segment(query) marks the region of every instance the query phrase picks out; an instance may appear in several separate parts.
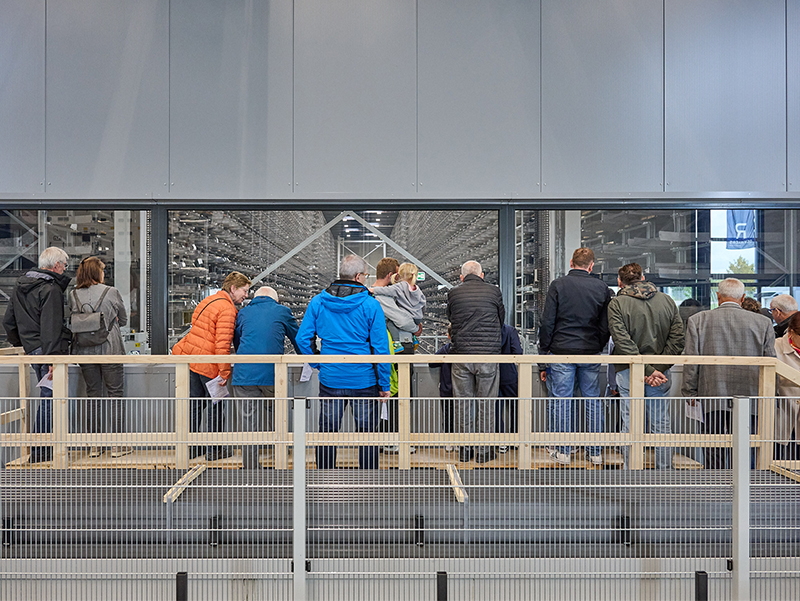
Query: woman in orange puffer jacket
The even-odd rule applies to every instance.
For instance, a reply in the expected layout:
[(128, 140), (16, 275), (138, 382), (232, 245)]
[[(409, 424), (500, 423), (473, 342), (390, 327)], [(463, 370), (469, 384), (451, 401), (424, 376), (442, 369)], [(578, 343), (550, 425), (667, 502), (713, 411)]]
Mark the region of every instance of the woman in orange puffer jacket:
[[(220, 291), (204, 299), (193, 311), (191, 330), (172, 349), (173, 355), (230, 355), (237, 312), (236, 305), (241, 303), (248, 294), (251, 281), (244, 274), (234, 271), (227, 276)], [(190, 432), (198, 432), (203, 415), (211, 400), (206, 384), (219, 375), (225, 384), (230, 379), (231, 365), (227, 363), (207, 364), (194, 364), (190, 365)], [(207, 431), (212, 432), (224, 432), (224, 403), (220, 401), (210, 406)], [(231, 447), (214, 446), (205, 449), (206, 461), (212, 461), (230, 456), (234, 453)], [(203, 454), (204, 447), (191, 447), (190, 459)]]

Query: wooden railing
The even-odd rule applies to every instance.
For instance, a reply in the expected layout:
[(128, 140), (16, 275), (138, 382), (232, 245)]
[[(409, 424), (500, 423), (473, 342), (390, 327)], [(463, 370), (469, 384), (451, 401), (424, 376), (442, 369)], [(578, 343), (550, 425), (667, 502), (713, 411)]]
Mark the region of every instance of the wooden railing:
[[(398, 465), (402, 469), (411, 469), (411, 445), (438, 444), (460, 444), (519, 445), (518, 469), (531, 469), (531, 447), (552, 444), (630, 446), (629, 465), (634, 470), (644, 469), (644, 446), (677, 446), (708, 447), (730, 445), (730, 435), (645, 434), (644, 379), (645, 364), (664, 362), (664, 356), (550, 355), (426, 355), (364, 356), (340, 355), (305, 357), (294, 355), (171, 356), (153, 355), (96, 356), (21, 356), (0, 354), (0, 365), (18, 365), (20, 407), (0, 415), (0, 425), (21, 420), (19, 433), (1, 433), (0, 442), (4, 445), (52, 444), (54, 450), (53, 467), (68, 467), (68, 448), (72, 446), (105, 444), (143, 446), (174, 446), (176, 467), (184, 470), (189, 468), (189, 447), (195, 445), (272, 444), (275, 448), (275, 468), (288, 468), (288, 448), (293, 442), (288, 427), (288, 402), (276, 402), (274, 431), (257, 432), (189, 433), (189, 363), (273, 363), (275, 367), (275, 400), (288, 399), (288, 366), (304, 360), (320, 363), (398, 363), (399, 432), (395, 433), (358, 433), (358, 444), (396, 444), (400, 446)], [(467, 434), (411, 433), (411, 363), (514, 363), (518, 365), (519, 381), (518, 433), (508, 434), (485, 433)], [(104, 434), (68, 433), (68, 365), (74, 363), (160, 365), (175, 365), (175, 432)], [(564, 433), (532, 432), (532, 405), (534, 377), (538, 377), (538, 365), (552, 363), (598, 364), (627, 364), (631, 370), (630, 387), (630, 433)], [(758, 448), (758, 469), (769, 469), (772, 459), (771, 445), (774, 438), (776, 373), (800, 386), (800, 372), (770, 357), (670, 356), (669, 361), (676, 364), (759, 366), (759, 424), (757, 434), (751, 436), (751, 445)], [(28, 434), (27, 400), (29, 396), (30, 364), (53, 364), (53, 434)], [(353, 440), (337, 433), (307, 433), (307, 445), (353, 446)]]

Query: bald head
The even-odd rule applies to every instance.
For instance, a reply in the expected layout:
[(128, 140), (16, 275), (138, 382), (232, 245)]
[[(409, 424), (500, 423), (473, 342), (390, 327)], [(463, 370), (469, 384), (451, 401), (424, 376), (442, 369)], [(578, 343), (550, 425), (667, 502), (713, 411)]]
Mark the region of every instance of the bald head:
[(278, 295), (276, 290), (269, 286), (262, 286), (255, 292), (254, 297), (267, 296), (271, 298), (277, 302), (279, 301)]
[(482, 268), (479, 262), (472, 260), (466, 262), (462, 265), (461, 272), (461, 279), (468, 275), (476, 275), (482, 278), (484, 276)]

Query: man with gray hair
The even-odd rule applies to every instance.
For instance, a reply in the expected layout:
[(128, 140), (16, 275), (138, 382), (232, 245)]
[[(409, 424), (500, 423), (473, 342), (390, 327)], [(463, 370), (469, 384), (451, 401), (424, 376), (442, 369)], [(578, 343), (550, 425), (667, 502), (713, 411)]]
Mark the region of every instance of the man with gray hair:
[[(27, 355), (55, 355), (68, 354), (71, 335), (64, 322), (64, 293), (71, 279), (65, 272), (70, 257), (62, 248), (50, 247), (41, 252), (37, 268), (31, 268), (18, 279), (10, 300), (3, 322), (9, 342), (15, 346), (22, 346)], [(50, 433), (52, 428), (52, 388), (40, 387), (40, 402), (32, 433)], [(52, 460), (52, 447), (32, 447), (29, 463), (48, 461)], [(45, 364), (33, 364), (37, 382), (48, 375), (52, 378), (52, 366)]]
[(775, 335), (776, 339), (782, 337), (786, 332), (789, 320), (793, 314), (798, 311), (798, 304), (796, 299), (788, 294), (781, 294), (772, 298), (770, 302), (770, 311), (776, 323), (774, 327)]
[[(742, 309), (741, 304), (745, 296), (745, 285), (737, 279), (729, 278), (720, 282), (717, 294), (719, 305), (716, 309), (695, 314), (688, 319), (685, 340), (685, 355), (775, 357), (775, 339), (770, 320), (762, 315)], [(758, 397), (759, 366), (691, 365), (684, 366), (682, 393), (693, 404), (700, 396), (704, 411), (703, 433), (714, 434), (727, 434), (731, 432), (731, 422), (732, 396)], [(711, 447), (705, 453), (705, 468), (710, 469), (730, 469), (730, 449)], [(757, 421), (757, 402), (751, 401), (751, 432), (755, 432)], [(720, 400), (702, 397), (728, 397)]]
[[(296, 339), (298, 325), (289, 308), (278, 303), (278, 293), (272, 287), (262, 286), (256, 292), (252, 301), (240, 310), (236, 317), (233, 341), (237, 354), (283, 355), (284, 351), (284, 341), (287, 337), (299, 354)], [(263, 409), (266, 402), (267, 430), (273, 430), (273, 404), (274, 392), (274, 364), (235, 363), (233, 367), (231, 381), (240, 432), (264, 431)], [(255, 469), (260, 467), (259, 456), (260, 448), (256, 446), (244, 446), (242, 456), (244, 469)], [(287, 402), (284, 398), (278, 402)]]
[[(297, 344), (302, 354), (345, 355), (390, 355), (389, 346), (384, 314), (379, 303), (369, 292), (364, 283), (368, 275), (368, 265), (360, 256), (348, 255), (341, 263), (338, 279), (310, 301), (297, 336)], [(311, 367), (319, 369), (319, 384), (320, 407), (319, 432), (339, 432), (345, 405), (351, 404), (357, 432), (374, 432), (378, 424), (378, 397), (383, 403), (390, 395), (390, 363), (351, 363), (343, 364), (329, 363), (317, 364), (311, 363)], [(318, 470), (336, 468), (336, 447), (316, 447), (316, 462)], [(359, 468), (376, 470), (378, 466), (378, 447), (359, 446)], [(315, 339), (320, 339), (320, 349), (315, 343)]]
[[(461, 284), (449, 290), (446, 314), (451, 324), (451, 354), (471, 354), (500, 355), (502, 346), (502, 326), (505, 320), (505, 310), (500, 289), (485, 282), (482, 267), (477, 261), (468, 261), (461, 266)], [(494, 413), (495, 402), (499, 391), (499, 369), (496, 363), (477, 362), (473, 363), (453, 363), (451, 369), (453, 393), (456, 398), (459, 433), (491, 433), (495, 432)], [(474, 458), (479, 463), (485, 463), (495, 458), (495, 452), (491, 446), (465, 446), (460, 449), (459, 460), (466, 463)], [(473, 418), (473, 404), (476, 410)]]

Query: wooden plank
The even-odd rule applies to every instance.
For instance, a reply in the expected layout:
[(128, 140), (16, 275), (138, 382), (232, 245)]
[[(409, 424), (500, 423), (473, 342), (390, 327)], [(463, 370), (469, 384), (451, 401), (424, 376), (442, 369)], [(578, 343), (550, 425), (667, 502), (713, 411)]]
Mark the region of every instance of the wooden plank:
[(190, 408), (190, 386), (189, 382), (190, 378), (189, 367), (188, 363), (184, 364), (176, 364), (175, 383), (175, 425), (176, 447), (176, 468), (182, 470), (189, 470), (189, 445), (184, 441), (188, 441), (189, 436)]
[[(275, 468), (284, 470), (288, 468), (288, 443), (289, 438), (288, 417), (288, 365), (284, 363), (275, 364), (275, 388), (274, 421), (275, 433), (273, 438), (275, 446)], [(304, 405), (301, 410), (305, 410)]]
[(410, 409), (411, 387), (411, 366), (408, 362), (398, 365), (398, 432), (400, 453), (398, 457), (399, 461), (399, 469), (407, 470), (411, 468), (410, 437), (410, 429), (411, 413)]
[(532, 465), (531, 458), (531, 445), (529, 441), (532, 433), (532, 407), (533, 385), (533, 374), (539, 375), (538, 369), (538, 365), (535, 367), (529, 364), (520, 364), (518, 370), (518, 392), (519, 396), (518, 407), (518, 432), (521, 439), (519, 445), (520, 454), (518, 466), (520, 470), (530, 470)]
[(24, 413), (25, 413), (23, 408), (17, 408), (0, 414), (0, 425), (4, 425), (18, 421), (23, 419)]
[(796, 482), (800, 482), (800, 473), (789, 470), (781, 466), (773, 464), (769, 466), (770, 470), (779, 475), (783, 476)]
[(800, 371), (780, 361), (776, 361), (775, 366), (777, 374), (785, 378), (794, 384), (800, 386)]
[(776, 390), (776, 365), (761, 366), (759, 370), (758, 428), (757, 436), (759, 441), (756, 461), (757, 469), (768, 470), (773, 459), (773, 444), (775, 428), (776, 404), (775, 400)]
[[(19, 430), (20, 433), (28, 433), (30, 428), (28, 400), (30, 396), (30, 369), (28, 365), (20, 363), (18, 366), (18, 386), (20, 403), (19, 407), (23, 413), (20, 423)], [(29, 447), (26, 445), (21, 447), (21, 456), (24, 457), (29, 454)]]
[(53, 467), (61, 469), (66, 468), (68, 464), (67, 444), (69, 417), (68, 412), (68, 365), (63, 363), (53, 365), (53, 399), (52, 404), (53, 448)]
[(469, 499), (468, 494), (465, 489), (455, 464), (447, 464), (446, 469), (450, 482), (452, 488), (457, 501), (460, 503), (466, 503)]
[(207, 466), (206, 464), (199, 464), (183, 475), (179, 480), (164, 496), (162, 500), (165, 503), (170, 502), (174, 503), (187, 486), (206, 470)]
[(629, 469), (634, 470), (640, 470), (644, 468), (644, 444), (638, 441), (643, 441), (645, 417), (644, 419), (645, 407), (644, 395), (645, 391), (645, 364), (633, 363), (630, 369), (630, 437), (631, 442), (629, 460)]

